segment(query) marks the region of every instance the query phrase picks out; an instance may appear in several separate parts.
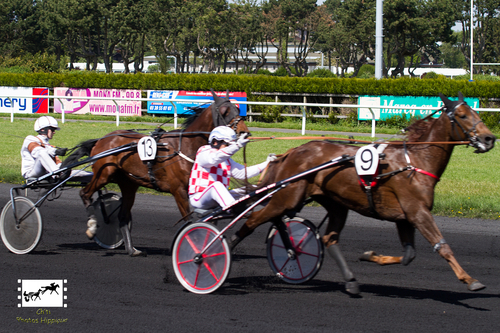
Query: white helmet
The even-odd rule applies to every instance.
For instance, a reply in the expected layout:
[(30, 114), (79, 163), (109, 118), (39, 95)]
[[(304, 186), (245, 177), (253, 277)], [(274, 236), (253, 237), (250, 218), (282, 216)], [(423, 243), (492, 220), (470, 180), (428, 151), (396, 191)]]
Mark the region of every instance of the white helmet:
[(38, 132), (44, 128), (51, 127), (55, 128), (55, 130), (59, 130), (58, 123), (56, 119), (51, 116), (43, 116), (39, 118), (38, 118), (35, 123), (34, 125), (34, 129), (37, 133)]
[(214, 139), (220, 141), (224, 141), (228, 143), (233, 142), (236, 140), (236, 134), (234, 130), (226, 126), (218, 126), (211, 131), (208, 142), (211, 143)]

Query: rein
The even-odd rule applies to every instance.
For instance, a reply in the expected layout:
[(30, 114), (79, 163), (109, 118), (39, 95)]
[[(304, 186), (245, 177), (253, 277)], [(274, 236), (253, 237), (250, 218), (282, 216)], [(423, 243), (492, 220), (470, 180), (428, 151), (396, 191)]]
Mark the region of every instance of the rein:
[[(252, 140), (330, 140), (347, 141), (350, 143), (355, 144), (362, 143), (366, 143), (370, 144), (375, 143), (374, 141), (360, 140), (353, 141), (352, 139), (341, 138), (333, 137), (323, 137), (325, 136), (317, 137), (313, 136), (295, 137), (276, 137), (248, 137)], [(394, 142), (388, 141), (383, 144), (391, 144), (395, 145), (410, 144), (414, 145), (423, 144), (446, 144), (463, 145), (470, 144), (472, 141), (445, 141), (423, 142), (412, 142), (402, 141)]]

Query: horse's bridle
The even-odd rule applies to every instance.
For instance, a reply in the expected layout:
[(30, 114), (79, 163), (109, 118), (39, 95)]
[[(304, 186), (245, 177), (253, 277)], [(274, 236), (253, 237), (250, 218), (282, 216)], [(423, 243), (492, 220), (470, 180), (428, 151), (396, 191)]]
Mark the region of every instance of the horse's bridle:
[[(236, 132), (237, 127), (239, 122), (244, 119), (239, 114), (239, 110), (229, 101), (227, 100), (220, 104), (221, 105), (216, 105), (212, 113), (213, 119), (214, 127), (222, 126), (226, 126), (231, 128)], [(220, 109), (223, 105), (229, 103), (228, 109), (230, 109), (229, 114), (225, 117), (221, 114)], [(237, 116), (233, 117), (230, 121), (226, 121), (226, 118), (229, 118), (233, 113), (237, 113)]]
[[(459, 102), (454, 106), (452, 110), (446, 109), (446, 113), (450, 120), (452, 126), (452, 139), (460, 140), (462, 139), (458, 138), (453, 138), (454, 133), (458, 137), (460, 136), (459, 128), (462, 132), (470, 142), (469, 145), (475, 148), (484, 150), (486, 148), (482, 142), (478, 139), (478, 135), (476, 129), (477, 125), (483, 122), (478, 115), (479, 120), (473, 124), (473, 126), (467, 131), (457, 120), (455, 116), (455, 112), (458, 107), (464, 105), (468, 106), (466, 102)], [(472, 116), (474, 111), (475, 112), (472, 108), (468, 107)], [(470, 134), (473, 133), (473, 135)]]

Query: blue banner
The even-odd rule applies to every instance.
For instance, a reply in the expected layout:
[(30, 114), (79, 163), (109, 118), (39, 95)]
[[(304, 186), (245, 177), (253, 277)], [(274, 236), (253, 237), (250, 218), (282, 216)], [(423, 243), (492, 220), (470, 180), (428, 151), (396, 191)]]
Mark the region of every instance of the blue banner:
[[(170, 101), (147, 101), (147, 112), (155, 114), (174, 114), (176, 108), (178, 116), (179, 115), (192, 113), (191, 109), (195, 107), (208, 107), (213, 101), (213, 97), (211, 91), (189, 91), (167, 90), (147, 90), (148, 98), (153, 99), (167, 99)], [(247, 104), (238, 104), (237, 101), (247, 101), (247, 97), (245, 92), (229, 92), (229, 98), (232, 103), (239, 107), (241, 116), (247, 116)], [(206, 100), (206, 103), (194, 102), (175, 102), (176, 99), (181, 100)], [(220, 97), (226, 98), (226, 92), (214, 92)]]

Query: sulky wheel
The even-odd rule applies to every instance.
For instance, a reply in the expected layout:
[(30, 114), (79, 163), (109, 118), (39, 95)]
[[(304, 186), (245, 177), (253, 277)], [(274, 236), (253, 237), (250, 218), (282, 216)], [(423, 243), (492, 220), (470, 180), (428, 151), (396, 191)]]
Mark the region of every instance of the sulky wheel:
[[(97, 244), (103, 248), (108, 249), (115, 249), (123, 244), (123, 239), (121, 231), (120, 231), (118, 215), (122, 201), (120, 195), (113, 193), (108, 193), (101, 195), (92, 203), (97, 221), (97, 231), (94, 239)], [(131, 227), (131, 220), (129, 223), (129, 230)]]
[(18, 223), (16, 221), (13, 211), (12, 200), (7, 203), (3, 209), (0, 218), (0, 231), (2, 240), (6, 247), (12, 252), (16, 254), (26, 254), (33, 250), (37, 245), (41, 237), (42, 231), (42, 219), (39, 211), (30, 200), (24, 197), (15, 197), (15, 206)]
[(216, 290), (223, 284), (229, 273), (231, 261), (231, 256), (229, 247), (225, 238), (219, 236), (216, 240), (203, 254), (200, 254), (204, 247), (219, 234), (217, 228), (211, 224), (203, 223), (188, 224), (184, 229), (180, 231), (174, 242), (172, 253), (172, 257), (173, 267), (177, 278), (184, 288), (191, 292), (198, 294), (207, 294)]
[(294, 251), (294, 255), (290, 257), (281, 238), (276, 226), (272, 226), (269, 231), (267, 241), (267, 255), (268, 261), (273, 272), (284, 281), (293, 284), (299, 284), (307, 281), (313, 278), (321, 268), (324, 254), (324, 247), (316, 227), (310, 221), (297, 217), (284, 221)]

